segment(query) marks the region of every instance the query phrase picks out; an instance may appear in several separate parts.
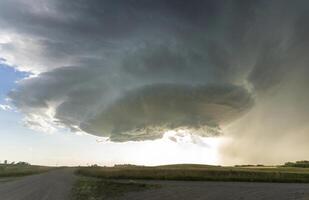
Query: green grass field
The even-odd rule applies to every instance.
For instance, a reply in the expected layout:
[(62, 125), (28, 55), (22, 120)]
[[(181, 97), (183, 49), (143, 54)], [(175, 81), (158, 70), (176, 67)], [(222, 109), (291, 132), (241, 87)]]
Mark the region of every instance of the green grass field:
[(31, 175), (33, 174), (45, 172), (53, 168), (49, 167), (38, 166), (28, 165), (6, 165), (0, 164), (0, 178), (16, 177), (20, 176)]
[(226, 167), (202, 165), (171, 165), (152, 167), (133, 166), (127, 165), (129, 166), (101, 167), (86, 167), (80, 168), (75, 172), (80, 175), (100, 178), (109, 179), (146, 179), (169, 180), (193, 180), (200, 181), (204, 180), (209, 181), (238, 181), (261, 182), (288, 182), (309, 183), (309, 168), (281, 167)]

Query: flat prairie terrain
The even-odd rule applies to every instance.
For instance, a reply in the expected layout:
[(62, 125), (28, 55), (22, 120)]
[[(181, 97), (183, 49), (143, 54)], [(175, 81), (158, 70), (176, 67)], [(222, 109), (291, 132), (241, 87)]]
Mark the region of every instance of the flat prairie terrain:
[(241, 167), (227, 167), (200, 165), (171, 165), (152, 167), (125, 165), (124, 166), (106, 167), (89, 167), (79, 168), (75, 173), (84, 177), (95, 177), (96, 181), (91, 180), (84, 182), (77, 187), (76, 200), (98, 199), (105, 199), (107, 193), (114, 198), (121, 200), (201, 200), (286, 200), (309, 200), (309, 169), (307, 168), (251, 166)]
[[(153, 167), (148, 167), (125, 165), (126, 166), (104, 167), (60, 168), (51, 168), (53, 169), (30, 166), (11, 168), (2, 169), (2, 178), (0, 178), (0, 199), (11, 200), (97, 200), (107, 199), (130, 200), (215, 200), (295, 200), (309, 200), (309, 170), (305, 168), (271, 167), (227, 167), (200, 165), (172, 165)], [(17, 177), (13, 177), (14, 173)], [(39, 173), (47, 171), (46, 173)]]
[(152, 167), (134, 166), (126, 166), (104, 167), (87, 167), (78, 169), (77, 174), (94, 177), (109, 179), (136, 179), (159, 180), (174, 180), (217, 181), (229, 181), (260, 182), (280, 182), (303, 183), (309, 183), (309, 168), (276, 167), (226, 167), (202, 165), (167, 165), (165, 166)]
[(152, 184), (159, 184), (161, 187), (151, 189), (138, 192), (128, 192), (117, 200), (309, 200), (309, 184), (289, 183), (265, 183), (243, 182), (223, 182), (191, 181), (165, 181), (153, 180), (151, 181), (137, 181), (137, 183)]

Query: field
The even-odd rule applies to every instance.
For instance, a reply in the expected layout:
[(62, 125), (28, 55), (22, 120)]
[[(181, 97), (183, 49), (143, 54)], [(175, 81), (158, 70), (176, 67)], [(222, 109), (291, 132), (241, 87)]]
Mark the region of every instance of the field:
[(269, 182), (309, 183), (309, 168), (281, 167), (266, 167), (262, 166), (246, 167), (226, 167), (202, 165), (171, 165), (151, 167), (124, 165), (125, 166), (105, 167), (82, 167), (75, 172), (80, 175), (108, 179), (135, 179), (158, 180), (188, 180), (203, 181), (201, 180), (210, 181), (224, 181)]
[(45, 172), (53, 168), (49, 167), (38, 166), (28, 165), (8, 165), (0, 164), (0, 178), (4, 178), (17, 177), (22, 176), (35, 174)]
[[(229, 200), (240, 199), (257, 200), (261, 197), (266, 197), (263, 199), (279, 199), (283, 200), (298, 199), (309, 199), (309, 168), (253, 166), (223, 167), (218, 166), (196, 165), (171, 165), (152, 167), (148, 167), (128, 165), (123, 165), (112, 167), (105, 167), (55, 168), (14, 164), (16, 165), (0, 165), (0, 193), (1, 199), (30, 199), (35, 200), (44, 199), (61, 200), (59, 199), (86, 200), (90, 199), (97, 200), (109, 198), (116, 198), (120, 200), (142, 200), (146, 199), (153, 200), (201, 199), (202, 196), (206, 199), (222, 199)], [(291, 182), (286, 184), (276, 183), (257, 183), (260, 182)], [(21, 178), (15, 178), (21, 176), (42, 173), (34, 176), (28, 176)], [(15, 192), (18, 187), (18, 193)], [(45, 173), (40, 172), (49, 171)]]

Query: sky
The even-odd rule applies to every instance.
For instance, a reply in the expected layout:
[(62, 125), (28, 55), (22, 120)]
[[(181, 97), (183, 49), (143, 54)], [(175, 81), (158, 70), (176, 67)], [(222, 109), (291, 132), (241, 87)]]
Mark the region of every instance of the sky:
[(234, 164), (278, 164), (288, 161), (308, 159), (309, 129), (308, 58), (309, 47), (308, 2), (304, 0), (293, 1), (263, 0), (254, 1), (208, 0), (142, 0), (89, 0), (1, 0), (0, 5), (0, 102), (0, 160), (22, 160), (37, 164), (54, 165), (84, 165), (97, 163), (101, 165), (128, 164), (154, 165), (175, 163)]

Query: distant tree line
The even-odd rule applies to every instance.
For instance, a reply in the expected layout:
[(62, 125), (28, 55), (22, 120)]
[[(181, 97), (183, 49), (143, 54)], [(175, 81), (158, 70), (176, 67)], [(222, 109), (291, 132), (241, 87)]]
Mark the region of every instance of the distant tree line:
[(0, 161), (0, 164), (7, 165), (28, 165), (26, 166), (30, 165), (30, 163), (21, 161), (17, 162), (13, 161), (14, 162), (9, 162), (6, 160), (4, 160), (2, 164)]
[(255, 164), (257, 165), (249, 164), (245, 164), (243, 165), (236, 165), (233, 167), (263, 167), (266, 165), (260, 164)]
[(296, 167), (305, 168), (309, 168), (309, 161), (305, 160), (301, 161), (291, 162), (287, 162), (282, 166), (287, 167)]

